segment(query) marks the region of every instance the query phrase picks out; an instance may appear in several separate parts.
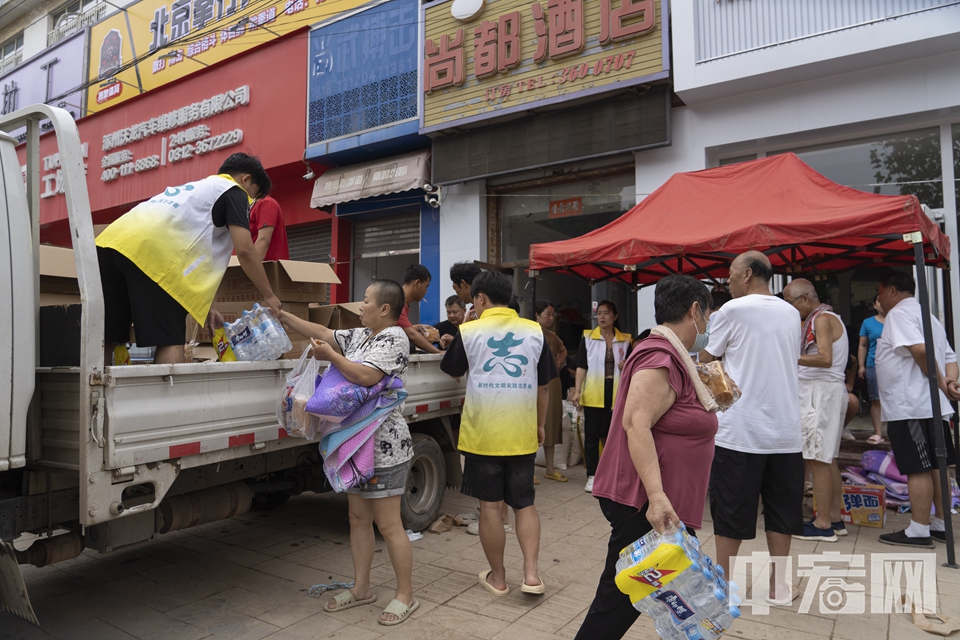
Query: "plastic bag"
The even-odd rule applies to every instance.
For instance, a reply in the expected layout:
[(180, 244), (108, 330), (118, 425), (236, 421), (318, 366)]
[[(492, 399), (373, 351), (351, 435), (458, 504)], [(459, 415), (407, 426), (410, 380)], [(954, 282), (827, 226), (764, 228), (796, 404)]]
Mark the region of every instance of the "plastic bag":
[(727, 411), (742, 395), (738, 386), (725, 371), (720, 361), (712, 361), (708, 363), (697, 363), (696, 367), (700, 378), (707, 388), (722, 411)]
[(320, 425), (320, 419), (305, 412), (305, 407), (317, 386), (319, 374), (319, 363), (311, 355), (311, 349), (307, 348), (304, 352), (297, 364), (291, 372), (287, 374), (286, 381), (278, 407), (278, 421), (288, 434), (295, 437), (302, 437), (308, 440), (313, 440)]

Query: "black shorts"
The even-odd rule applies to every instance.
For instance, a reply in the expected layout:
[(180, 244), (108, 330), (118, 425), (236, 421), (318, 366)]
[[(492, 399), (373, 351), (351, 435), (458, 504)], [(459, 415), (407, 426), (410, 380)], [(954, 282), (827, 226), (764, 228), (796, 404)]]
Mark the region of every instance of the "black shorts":
[(148, 347), (184, 344), (187, 310), (126, 257), (113, 249), (97, 247), (97, 251), (104, 298), (105, 322), (104, 338), (106, 342), (123, 343), (130, 341), (130, 324), (134, 324), (137, 346)]
[(919, 420), (889, 421), (887, 426), (888, 436), (898, 469), (905, 475), (924, 473), (939, 468), (935, 452), (935, 435), (933, 431), (935, 423), (942, 423), (947, 454), (947, 466), (955, 464), (956, 456), (947, 422), (935, 421), (931, 418)]
[(750, 454), (716, 446), (709, 483), (710, 505), (715, 535), (742, 540), (750, 540), (756, 537), (758, 503), (762, 498), (765, 530), (790, 535), (803, 534), (803, 484), (804, 478), (802, 453), (776, 454)]
[(472, 454), (465, 454), (465, 462), (461, 493), (486, 502), (494, 502), (505, 501), (508, 506), (518, 510), (534, 505), (535, 492), (533, 483), (535, 454), (516, 456), (483, 456)]

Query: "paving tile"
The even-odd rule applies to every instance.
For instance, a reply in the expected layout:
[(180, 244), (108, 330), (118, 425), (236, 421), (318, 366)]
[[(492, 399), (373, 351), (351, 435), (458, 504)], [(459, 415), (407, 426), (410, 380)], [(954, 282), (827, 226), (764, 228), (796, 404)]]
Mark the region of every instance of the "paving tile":
[(207, 640), (217, 639), (230, 640), (260, 640), (280, 630), (278, 627), (249, 616), (239, 615), (227, 618), (217, 618), (216, 623), (203, 627), (208, 633)]
[(35, 640), (48, 639), (56, 637), (19, 617), (4, 611), (0, 610), (0, 640)]
[(220, 619), (230, 619), (240, 616), (256, 617), (265, 612), (286, 602), (287, 598), (281, 595), (269, 596), (255, 593), (242, 588), (234, 588), (219, 593), (190, 603), (180, 607), (167, 611), (167, 615), (192, 625), (202, 628), (211, 628), (218, 625)]
[(481, 638), (492, 638), (509, 626), (508, 622), (491, 618), (466, 611), (459, 610), (448, 607), (437, 607), (419, 619), (425, 623), (444, 627), (446, 629), (466, 631)]
[(163, 614), (147, 606), (132, 603), (127, 606), (117, 607), (113, 610), (97, 616), (102, 620), (141, 640), (199, 640), (210, 635), (208, 631), (187, 624)]
[(53, 636), (63, 640), (134, 640), (135, 637), (99, 619), (92, 619), (78, 625), (65, 628), (53, 633)]

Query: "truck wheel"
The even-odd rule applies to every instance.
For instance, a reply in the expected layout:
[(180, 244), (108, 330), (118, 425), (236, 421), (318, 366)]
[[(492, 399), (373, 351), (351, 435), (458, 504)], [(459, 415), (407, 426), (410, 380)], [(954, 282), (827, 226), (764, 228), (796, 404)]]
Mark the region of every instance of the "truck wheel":
[(267, 511), (275, 509), (281, 506), (291, 497), (289, 492), (284, 491), (268, 493), (255, 493), (251, 503), (251, 511)]
[(416, 433), (411, 435), (414, 453), (407, 481), (405, 494), (401, 497), (401, 515), (405, 528), (415, 531), (421, 531), (427, 528), (439, 517), (446, 483), (446, 475), (443, 455), (439, 446), (433, 438), (426, 434)]

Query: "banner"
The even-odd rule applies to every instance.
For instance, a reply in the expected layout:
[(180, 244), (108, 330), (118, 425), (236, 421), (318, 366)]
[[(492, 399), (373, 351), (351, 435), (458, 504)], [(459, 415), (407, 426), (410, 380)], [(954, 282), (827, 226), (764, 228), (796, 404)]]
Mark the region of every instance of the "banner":
[[(91, 27), (87, 111), (94, 113), (161, 86), (298, 29), (327, 20), (364, 4), (364, 0), (140, 0)], [(272, 70), (256, 66), (249, 71), (253, 74), (269, 74)]]

